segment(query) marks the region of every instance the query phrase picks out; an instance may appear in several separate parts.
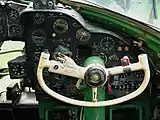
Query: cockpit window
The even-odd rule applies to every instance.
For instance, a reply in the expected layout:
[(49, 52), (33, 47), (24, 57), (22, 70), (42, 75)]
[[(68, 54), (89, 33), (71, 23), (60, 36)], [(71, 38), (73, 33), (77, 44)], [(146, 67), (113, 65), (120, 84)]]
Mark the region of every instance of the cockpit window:
[(84, 0), (86, 1), (90, 1), (88, 2), (103, 6), (104, 7), (107, 9), (110, 9), (127, 16), (145, 23), (150, 24), (155, 27), (160, 28), (160, 0)]

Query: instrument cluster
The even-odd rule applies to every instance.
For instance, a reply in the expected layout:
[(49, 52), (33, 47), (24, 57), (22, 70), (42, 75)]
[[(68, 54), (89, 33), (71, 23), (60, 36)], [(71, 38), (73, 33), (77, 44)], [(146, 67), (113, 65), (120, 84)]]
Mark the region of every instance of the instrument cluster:
[[(66, 14), (64, 14), (60, 12), (46, 12), (38, 11), (36, 12), (29, 12), (23, 13), (21, 17), (22, 23), (23, 25), (24, 23), (24, 33), (23, 35), (26, 42), (26, 47), (28, 70), (28, 75), (31, 80), (36, 79), (36, 74), (39, 60), (41, 52), (48, 48), (49, 53), (51, 54), (50, 59), (56, 59), (56, 55), (58, 55), (58, 53), (62, 52), (72, 57), (74, 56), (74, 44), (76, 44), (76, 31), (77, 31), (83, 27), (74, 19)], [(55, 74), (49, 73), (46, 69), (43, 74), (46, 84), (52, 89), (66, 96), (71, 97), (71, 93), (72, 89), (76, 83), (76, 80), (71, 79), (71, 78), (66, 76), (66, 77), (59, 75), (58, 74), (58, 78)]]
[[(56, 56), (60, 53), (66, 54), (76, 61), (75, 62), (82, 67), (87, 58), (91, 56), (97, 56), (101, 57), (104, 61), (106, 68), (117, 66), (121, 66), (121, 60), (124, 56), (128, 56), (131, 62), (137, 62), (138, 60), (137, 56), (142, 53), (138, 52), (134, 52), (134, 48), (131, 41), (124, 38), (113, 32), (99, 28), (93, 25), (92, 24), (93, 28), (89, 29), (88, 23), (79, 17), (74, 17), (78, 15), (76, 13), (70, 16), (69, 12), (64, 13), (61, 11), (41, 11), (35, 10), (37, 11), (27, 11), (21, 14), (21, 23), (24, 27), (23, 38), (26, 42), (26, 51), (27, 71), (28, 69), (27, 75), (29, 79), (33, 80), (37, 79), (36, 76), (38, 64), (41, 52), (47, 49), (51, 55), (49, 59), (56, 59)], [(44, 70), (43, 75), (46, 83), (49, 87), (55, 91), (68, 97), (73, 97), (71, 93), (77, 80), (73, 78), (61, 75), (57, 75), (50, 73), (46, 70)], [(109, 93), (114, 94), (114, 90), (117, 92), (115, 96), (120, 96), (121, 86), (123, 91), (127, 88), (131, 90), (131, 85), (138, 86), (143, 79), (143, 72), (139, 71), (135, 72), (123, 74), (109, 77), (111, 78), (108, 81), (108, 86), (112, 86), (113, 91)]]
[(15, 41), (20, 40), (22, 41), (22, 30), (23, 30), (21, 25), (20, 24), (20, 12), (26, 8), (26, 5), (15, 3), (17, 2), (7, 2), (9, 3), (4, 3), (4, 5), (0, 5), (0, 36), (2, 41), (8, 39), (17, 40)]
[(32, 13), (24, 13), (22, 16), (22, 22), (24, 18), (24, 29), (28, 31), (24, 31), (24, 40), (25, 38), (28, 44), (27, 49), (28, 52), (32, 52), (32, 53), (39, 57), (33, 57), (32, 58), (33, 61), (36, 61), (37, 58), (39, 58), (40, 53), (45, 49), (48, 49), (51, 54), (51, 55), (55, 52), (57, 51), (58, 47), (62, 46), (64, 49), (62, 50), (67, 50), (71, 52), (72, 52), (73, 46), (74, 43), (75, 45), (76, 35), (75, 36), (77, 30), (80, 29), (80, 24), (73, 19), (72, 19), (64, 14), (57, 12), (36, 12)]
[(7, 17), (6, 21), (7, 19), (8, 31), (8, 37), (12, 38), (16, 38), (17, 39), (22, 37), (22, 30), (23, 30), (21, 25), (20, 24), (20, 12), (26, 8), (25, 4), (23, 7), (23, 5), (19, 5), (15, 3), (9, 3), (6, 5), (6, 9), (5, 11), (7, 16), (5, 17)]
[(137, 53), (133, 53), (132, 48), (124, 42), (114, 36), (108, 35), (103, 35), (99, 37), (98, 36), (99, 40), (98, 39), (94, 41), (92, 47), (93, 51), (93, 55), (101, 57), (104, 61), (105, 63), (105, 67), (110, 67), (119, 66), (121, 65), (120, 61), (124, 56), (128, 56), (129, 57), (131, 62), (136, 62), (139, 60), (137, 59), (135, 54), (139, 55)]

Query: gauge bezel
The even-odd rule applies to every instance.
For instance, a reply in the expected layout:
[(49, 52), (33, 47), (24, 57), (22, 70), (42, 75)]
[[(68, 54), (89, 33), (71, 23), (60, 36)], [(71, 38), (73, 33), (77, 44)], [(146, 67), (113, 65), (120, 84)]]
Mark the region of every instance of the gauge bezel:
[[(67, 32), (69, 28), (69, 26), (66, 20), (62, 19), (63, 18), (60, 18), (56, 19), (53, 23), (53, 28), (55, 32), (59, 34), (63, 34)], [(61, 28), (63, 24), (63, 30), (58, 30), (57, 27), (56, 29), (57, 25), (62, 25), (60, 26)]]
[[(21, 27), (18, 25), (17, 24), (13, 24), (9, 26), (9, 33), (11, 37), (19, 37), (21, 35), (22, 31), (21, 31)], [(14, 31), (14, 33), (13, 33), (13, 27), (16, 28), (16, 32)], [(11, 28), (12, 28), (12, 29)], [(15, 34), (16, 33), (16, 34)]]
[[(41, 13), (35, 13), (35, 14), (33, 17), (33, 23), (36, 24), (42, 24), (44, 21), (44, 15)], [(38, 22), (35, 22), (35, 17), (38, 17), (36, 16), (37, 14), (39, 18), (38, 18)], [(41, 22), (40, 20), (41, 18)]]
[[(8, 19), (11, 20), (18, 20), (19, 14), (17, 10), (13, 9), (9, 9), (8, 12)], [(13, 18), (12, 16), (13, 14)]]
[[(32, 32), (31, 32), (31, 38), (32, 40), (37, 45), (43, 44), (46, 38), (46, 35), (45, 32), (42, 29), (35, 29), (35, 30), (32, 30)], [(38, 41), (36, 40), (37, 39), (35, 35), (39, 32), (41, 35), (40, 37), (41, 37), (40, 39), (42, 40), (39, 40)], [(34, 36), (35, 36), (35, 38), (33, 37), (33, 33), (35, 34)], [(36, 32), (37, 32), (37, 33)], [(43, 36), (42, 35), (43, 35)], [(39, 36), (38, 36), (39, 37)], [(42, 37), (41, 37), (42, 36)], [(40, 42), (39, 42), (40, 41)]]
[(91, 33), (83, 28), (81, 28), (77, 30), (76, 33), (76, 39), (80, 42), (88, 42), (91, 37)]
[[(114, 48), (115, 44), (115, 40), (117, 40), (112, 37), (114, 36), (108, 36), (110, 35), (106, 36), (105, 36), (101, 38), (99, 43), (101, 50), (106, 51), (104, 52), (109, 52), (110, 51)], [(107, 46), (107, 48), (105, 47), (104, 49), (104, 46), (105, 45), (107, 44), (105, 44), (104, 43), (104, 41), (106, 41), (107, 39), (107, 43), (108, 45)], [(111, 43), (113, 45), (110, 45), (108, 43)], [(110, 38), (111, 41), (109, 41)]]

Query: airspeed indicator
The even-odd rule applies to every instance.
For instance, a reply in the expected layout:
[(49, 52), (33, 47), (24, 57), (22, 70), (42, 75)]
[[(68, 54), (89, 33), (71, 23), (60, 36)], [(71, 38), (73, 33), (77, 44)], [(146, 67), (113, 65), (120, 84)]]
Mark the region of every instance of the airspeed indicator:
[(86, 42), (90, 39), (91, 35), (89, 32), (82, 28), (78, 30), (77, 29), (76, 36), (77, 40), (81, 42)]

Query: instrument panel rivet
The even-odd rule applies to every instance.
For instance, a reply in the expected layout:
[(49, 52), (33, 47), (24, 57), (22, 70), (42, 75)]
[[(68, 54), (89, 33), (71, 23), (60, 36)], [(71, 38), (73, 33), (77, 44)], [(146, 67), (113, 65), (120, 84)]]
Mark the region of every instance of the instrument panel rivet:
[(60, 67), (57, 65), (56, 64), (53, 68), (55, 69), (53, 70), (56, 70)]
[(56, 34), (54, 33), (53, 32), (52, 37), (56, 37)]
[(51, 1), (49, 1), (48, 4), (48, 6), (51, 6), (49, 7), (53, 6), (53, 2)]

